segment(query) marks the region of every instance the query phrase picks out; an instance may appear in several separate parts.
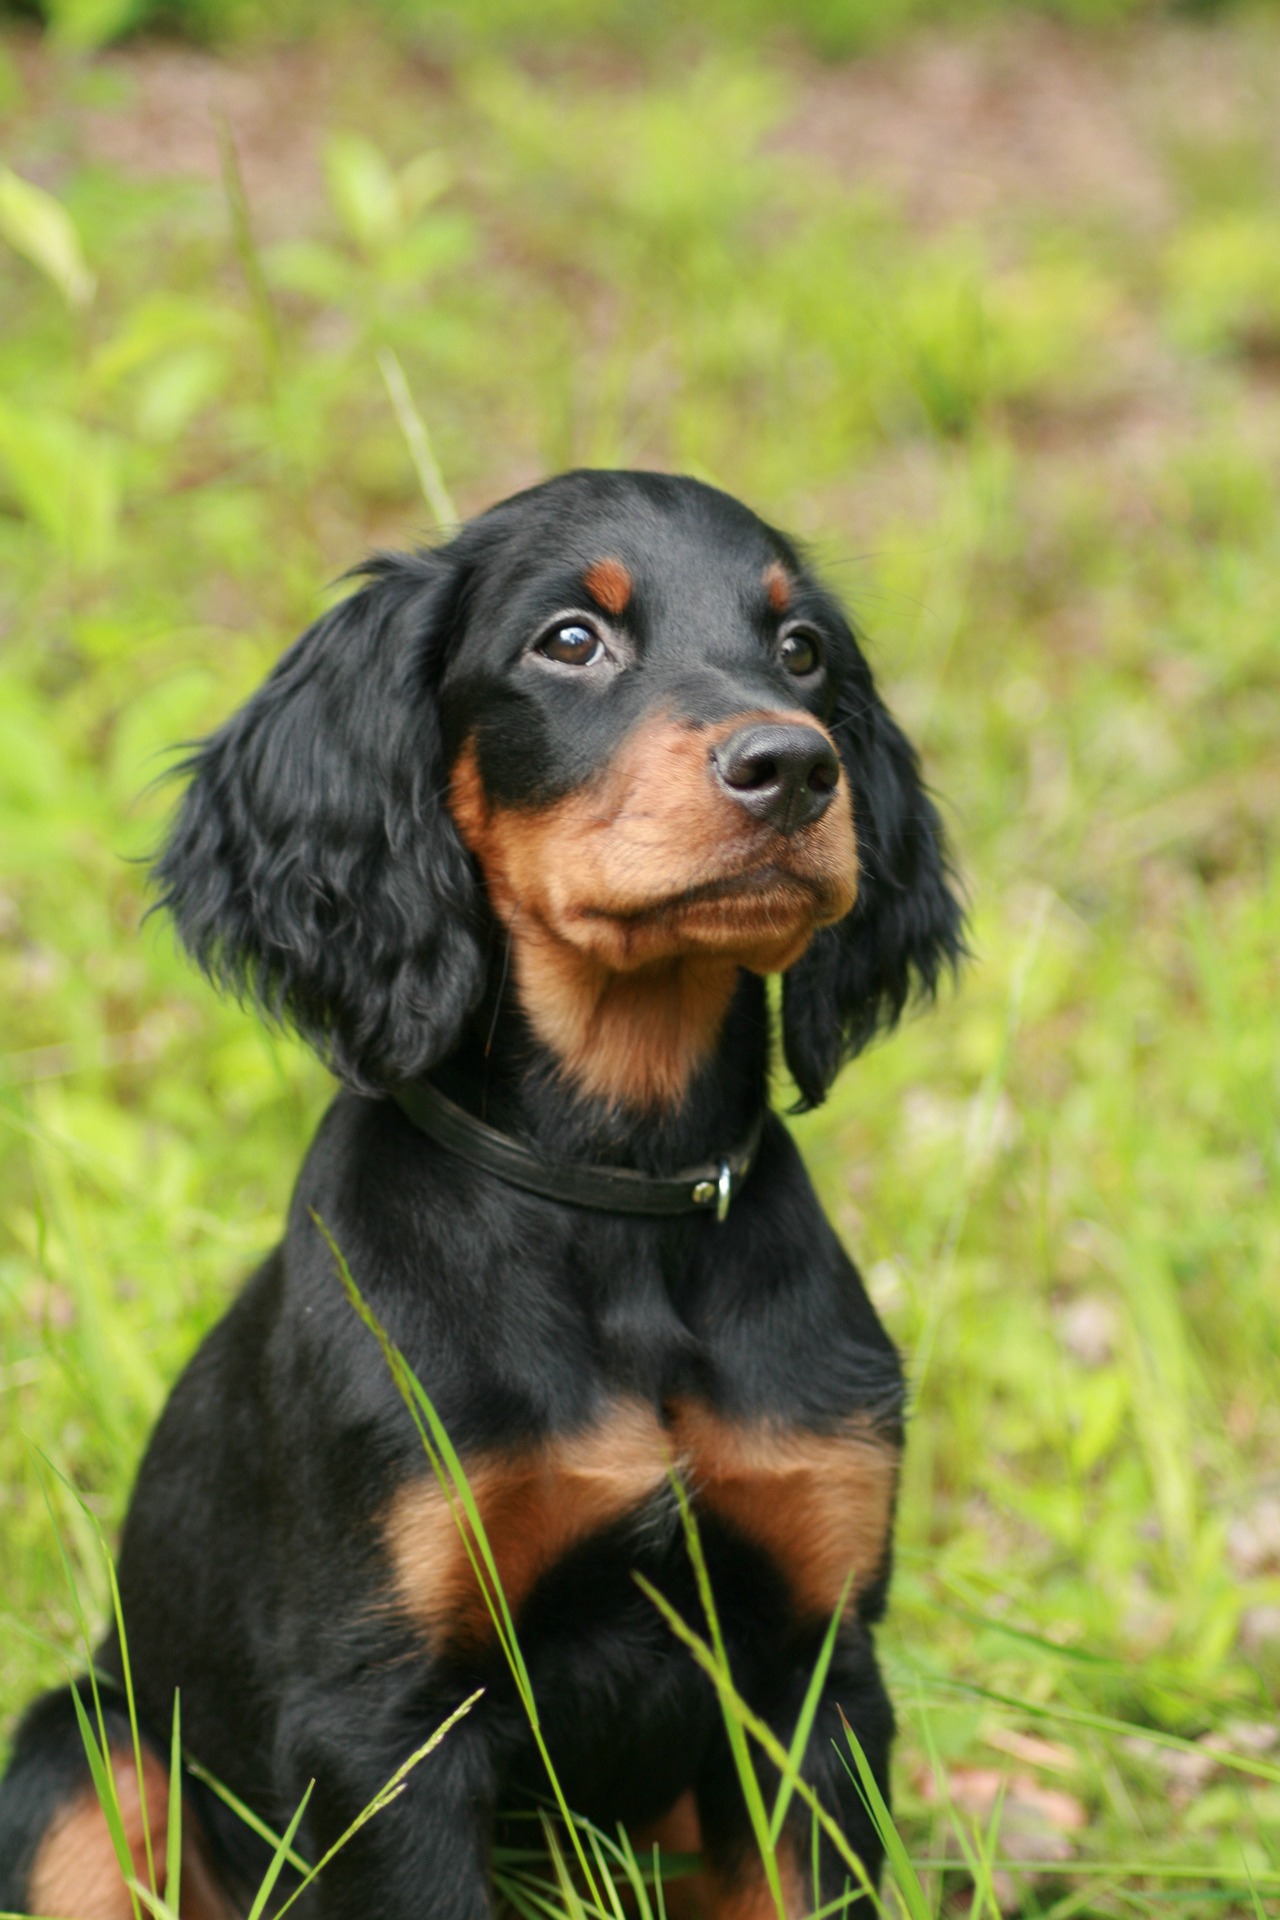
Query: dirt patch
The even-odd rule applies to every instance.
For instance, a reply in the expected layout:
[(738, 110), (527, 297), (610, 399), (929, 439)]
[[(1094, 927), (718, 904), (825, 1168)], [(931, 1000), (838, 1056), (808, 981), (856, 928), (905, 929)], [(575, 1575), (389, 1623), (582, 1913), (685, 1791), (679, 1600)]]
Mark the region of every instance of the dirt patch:
[(1260, 22), (1225, 32), (1157, 22), (1124, 33), (1084, 35), (1043, 19), (1006, 17), (969, 34), (927, 32), (874, 57), (804, 73), (800, 102), (779, 143), (788, 150), (808, 155), (828, 167), (847, 188), (884, 191), (920, 225), (934, 229), (961, 222), (999, 228), (1012, 216), (1096, 218), (1110, 225), (1157, 227), (1174, 218), (1179, 196), (1178, 152), (1207, 144), (1227, 154), (1249, 142), (1280, 176), (1280, 68), (1273, 34)]
[(888, 194), (922, 225), (934, 228), (962, 221), (983, 224), (1029, 208), (1081, 212), (1086, 206), (1147, 223), (1164, 219), (1171, 208), (1168, 181), (1135, 112), (1134, 50), (1079, 39), (1043, 21), (1019, 20), (976, 36), (928, 34), (896, 51), (805, 76), (801, 106), (781, 144), (820, 161), (851, 190), (871, 188)]
[[(1280, 71), (1275, 34), (1244, 22), (1229, 33), (1154, 22), (1139, 30), (1086, 35), (1036, 17), (1005, 17), (966, 32), (926, 30), (876, 55), (825, 67), (804, 59), (794, 60), (795, 106), (773, 141), (774, 149), (811, 157), (848, 189), (882, 192), (925, 229), (968, 223), (996, 234), (1011, 218), (1070, 216), (1147, 229), (1170, 221), (1178, 207), (1177, 143), (1266, 147), (1280, 180)], [(218, 117), (231, 125), (255, 215), (269, 233), (298, 228), (322, 194), (320, 154), (325, 134), (337, 123), (379, 131), (378, 101), (415, 105), (429, 121), (449, 99), (444, 75), (365, 37), (226, 55), (166, 42), (137, 42), (99, 56), (101, 73), (122, 83), (119, 105), (83, 107), (75, 122), (78, 155), (143, 176), (218, 178)], [(32, 108), (55, 81), (55, 58), (36, 37), (24, 35), (18, 52)], [(557, 82), (571, 91), (602, 84), (598, 61), (562, 63)], [(611, 84), (626, 89), (626, 75), (612, 71)]]
[(192, 177), (212, 181), (220, 175), (218, 124), (224, 121), (233, 134), (251, 205), (263, 224), (295, 226), (320, 194), (320, 143), (329, 118), (333, 88), (330, 66), (307, 48), (276, 52), (263, 62), (232, 62), (198, 50), (163, 44), (112, 52), (103, 64), (127, 78), (132, 98), (126, 112), (88, 111), (81, 126), (85, 145), (94, 157), (135, 175)]

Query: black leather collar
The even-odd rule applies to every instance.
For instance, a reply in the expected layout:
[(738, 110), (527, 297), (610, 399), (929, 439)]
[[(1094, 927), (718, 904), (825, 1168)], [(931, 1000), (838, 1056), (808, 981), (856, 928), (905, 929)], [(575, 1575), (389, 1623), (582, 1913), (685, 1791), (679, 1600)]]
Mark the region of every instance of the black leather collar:
[(721, 1222), (753, 1166), (767, 1113), (763, 1108), (745, 1139), (720, 1160), (683, 1169), (673, 1176), (655, 1176), (631, 1169), (549, 1160), (512, 1137), (479, 1120), (440, 1092), (428, 1079), (421, 1078), (393, 1089), (393, 1097), (415, 1126), (454, 1153), (519, 1188), (577, 1206), (609, 1212), (668, 1216), (709, 1211)]

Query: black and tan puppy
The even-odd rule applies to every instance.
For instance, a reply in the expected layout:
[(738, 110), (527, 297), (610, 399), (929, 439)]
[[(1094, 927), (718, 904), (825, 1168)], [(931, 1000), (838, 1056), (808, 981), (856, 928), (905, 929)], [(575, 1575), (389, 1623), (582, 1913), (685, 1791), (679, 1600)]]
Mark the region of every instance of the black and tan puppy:
[[(453, 1520), (375, 1342), (350, 1309), (315, 1214), (432, 1399), (469, 1473), (515, 1617), (547, 1744), (571, 1805), (586, 1815), (700, 1838), (704, 1912), (746, 1920), (769, 1904), (715, 1695), (632, 1577), (637, 1569), (704, 1628), (667, 1471), (673, 1461), (692, 1493), (735, 1676), (754, 1707), (787, 1741), (825, 1628), (850, 1573), (852, 1593), (804, 1764), (871, 1873), (881, 1849), (833, 1743), (842, 1708), (884, 1781), (893, 1721), (871, 1648), (888, 1572), (903, 1393), (899, 1362), (768, 1098), (767, 973), (782, 972), (782, 1050), (806, 1102), (820, 1102), (839, 1068), (959, 951), (938, 818), (841, 612), (787, 541), (730, 498), (692, 480), (579, 471), (497, 505), (436, 551), (375, 560), (361, 589), (304, 635), (248, 704), (202, 746), (158, 873), (164, 901), (200, 964), (311, 1040), (344, 1081), (301, 1171), (285, 1237), (179, 1380), (146, 1455), (124, 1531), (119, 1572), (137, 1698), (150, 1741), (143, 1777), (157, 1847), (163, 1848), (166, 1746), (178, 1687), (186, 1751), (278, 1832), (314, 1779), (298, 1850), (316, 1860), (446, 1713), (480, 1685), (484, 1697), (322, 1874), (296, 1910), (331, 1920), (483, 1920), (496, 1818), (546, 1794), (546, 1778)], [(66, 1689), (38, 1701), (22, 1724), (0, 1802), (0, 1907), (113, 1920), (130, 1912)], [(192, 1920), (243, 1913), (269, 1851), (194, 1775), (188, 1780), (182, 1910)], [(806, 1811), (796, 1801), (783, 1878), (793, 1914), (840, 1894), (847, 1872), (824, 1842), (815, 1894)], [(141, 1860), (140, 1796), (119, 1696), (107, 1695), (126, 1828)], [(109, 1636), (98, 1664), (118, 1679), (121, 1651)]]

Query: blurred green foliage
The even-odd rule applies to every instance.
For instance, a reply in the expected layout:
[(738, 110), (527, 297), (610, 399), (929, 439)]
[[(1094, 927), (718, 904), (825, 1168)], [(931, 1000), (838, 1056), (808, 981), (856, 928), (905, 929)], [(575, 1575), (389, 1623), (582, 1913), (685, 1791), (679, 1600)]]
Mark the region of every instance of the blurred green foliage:
[[(1253, 1912), (1280, 1887), (1280, 1767), (1270, 1739), (1280, 1675), (1280, 1211), (1280, 866), (1279, 238), (1275, 19), (1237, 15), (1211, 29), (1145, 29), (1164, 91), (1125, 102), (1158, 183), (1152, 211), (1053, 198), (1011, 170), (990, 210), (933, 217), (803, 145), (812, 69), (727, 37), (702, 56), (548, 66), (475, 51), (438, 69), (338, 23), (321, 110), (293, 98), (294, 67), (268, 79), (297, 143), (319, 147), (309, 183), (268, 204), (225, 130), (221, 169), (106, 162), (84, 129), (143, 123), (145, 69), (127, 48), (86, 65), (15, 33), (0, 75), (11, 130), (0, 185), (0, 1515), (0, 1705), (7, 1713), (76, 1654), (53, 1534), (26, 1443), (45, 1447), (113, 1526), (165, 1387), (278, 1222), (327, 1085), (315, 1063), (196, 982), (146, 908), (141, 857), (161, 830), (170, 750), (227, 714), (367, 547), (434, 532), (382, 373), (394, 352), (464, 511), (572, 462), (671, 466), (710, 477), (805, 536), (864, 622), (880, 676), (943, 794), (973, 903), (975, 959), (959, 994), (848, 1072), (827, 1109), (797, 1124), (823, 1192), (915, 1370), (898, 1577), (885, 1641), (904, 1726), (896, 1804), (915, 1856), (935, 1860), (993, 1820), (997, 1854), (1046, 1862), (998, 1881), (1005, 1910), (1033, 1913)], [(996, 94), (1007, 49), (992, 35), (954, 44)], [(1207, 61), (1232, 106), (1215, 120), (1184, 111)], [(74, 1563), (101, 1597), (101, 1572), (69, 1509)], [(956, 1909), (938, 1867), (924, 1876), (940, 1912)]]
[[(833, 60), (883, 43), (910, 26), (929, 21), (952, 23), (1020, 8), (1086, 26), (1114, 25), (1169, 11), (1195, 16), (1219, 11), (1233, 0), (704, 0), (695, 11), (675, 0), (372, 0), (365, 13), (383, 30), (440, 55), (485, 49), (534, 51), (586, 42), (606, 43), (634, 51), (663, 47), (675, 37), (746, 43), (783, 38)], [(144, 26), (163, 27), (217, 45), (265, 36), (295, 38), (325, 27), (348, 12), (350, 0), (23, 0), (23, 10), (36, 11), (62, 43), (83, 48), (101, 47)]]

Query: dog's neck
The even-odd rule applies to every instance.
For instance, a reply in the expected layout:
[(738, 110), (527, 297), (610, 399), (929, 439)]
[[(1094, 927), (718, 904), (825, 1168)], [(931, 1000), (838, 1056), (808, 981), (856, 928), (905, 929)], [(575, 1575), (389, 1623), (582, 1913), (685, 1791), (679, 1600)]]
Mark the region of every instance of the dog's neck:
[[(510, 977), (497, 968), (486, 999), (456, 1052), (432, 1071), (432, 1078), (447, 1095), (493, 1126), (545, 1148), (549, 1155), (668, 1173), (731, 1151), (748, 1133), (767, 1096), (768, 1016), (763, 981), (744, 972), (730, 985), (718, 1039), (679, 1097), (657, 1106), (610, 1101), (585, 1091), (571, 1064), (538, 1036), (522, 1009)], [(658, 1005), (645, 1006), (641, 995), (633, 1019), (663, 1018), (668, 1010)], [(604, 1044), (616, 1047), (621, 1027), (609, 1021)]]

